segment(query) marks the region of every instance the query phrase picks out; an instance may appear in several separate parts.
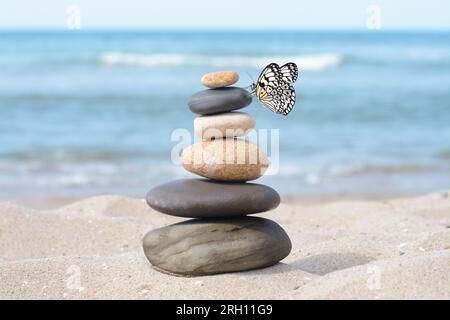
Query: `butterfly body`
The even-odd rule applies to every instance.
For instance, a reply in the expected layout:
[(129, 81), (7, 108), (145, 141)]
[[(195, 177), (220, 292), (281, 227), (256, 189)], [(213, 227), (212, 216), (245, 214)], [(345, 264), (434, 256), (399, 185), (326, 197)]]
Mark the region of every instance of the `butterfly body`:
[(295, 103), (296, 99), (295, 88), (294, 90), (293, 83), (298, 79), (298, 69), (296, 63), (288, 63), (280, 67), (277, 63), (271, 63), (264, 68), (259, 77), (256, 83), (252, 84), (252, 90), (263, 105), (272, 111), (279, 114), (288, 115)]

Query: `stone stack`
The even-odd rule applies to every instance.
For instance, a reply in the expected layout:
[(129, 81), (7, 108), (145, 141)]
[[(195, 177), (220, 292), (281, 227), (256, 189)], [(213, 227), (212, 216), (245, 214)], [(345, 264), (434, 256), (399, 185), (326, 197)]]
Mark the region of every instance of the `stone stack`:
[(144, 251), (149, 261), (157, 270), (175, 275), (194, 276), (240, 271), (270, 266), (280, 261), (290, 253), (291, 245), (289, 237), (281, 227), (271, 220), (246, 215), (268, 211), (277, 207), (280, 202), (279, 194), (273, 189), (264, 185), (246, 182), (262, 177), (269, 164), (266, 155), (256, 145), (238, 137), (244, 136), (256, 125), (253, 117), (246, 113), (234, 111), (248, 106), (252, 100), (251, 95), (244, 89), (230, 86), (238, 82), (239, 76), (235, 71), (208, 73), (202, 79), (202, 84), (209, 88), (193, 95), (189, 102), (189, 109), (198, 116), (194, 121), (194, 133), (203, 140), (186, 148), (181, 156), (184, 169), (205, 178), (176, 180), (156, 187), (148, 192), (146, 199), (150, 207), (165, 214), (193, 219), (150, 231), (143, 239)]

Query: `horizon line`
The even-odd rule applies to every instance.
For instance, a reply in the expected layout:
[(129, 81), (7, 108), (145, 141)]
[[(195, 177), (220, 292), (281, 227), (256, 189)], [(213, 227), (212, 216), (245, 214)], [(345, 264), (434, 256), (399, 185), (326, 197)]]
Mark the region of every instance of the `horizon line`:
[(450, 27), (440, 28), (402, 28), (390, 28), (370, 29), (362, 27), (312, 27), (278, 28), (251, 28), (247, 27), (217, 28), (208, 28), (198, 27), (188, 28), (178, 27), (174, 28), (164, 27), (91, 27), (76, 29), (70, 29), (62, 27), (0, 27), (0, 32), (71, 32), (75, 33), (92, 32), (148, 32), (205, 32), (203, 33), (214, 32), (325, 32), (363, 32), (372, 33), (395, 32), (450, 32)]

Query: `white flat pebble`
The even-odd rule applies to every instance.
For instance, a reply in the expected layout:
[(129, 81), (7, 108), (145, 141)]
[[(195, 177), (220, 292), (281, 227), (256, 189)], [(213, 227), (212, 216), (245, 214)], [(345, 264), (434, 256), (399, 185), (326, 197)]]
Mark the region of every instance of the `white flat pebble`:
[(246, 135), (255, 125), (255, 121), (253, 117), (246, 113), (242, 112), (228, 112), (223, 114), (199, 116), (194, 121), (194, 129), (196, 136), (202, 139), (207, 140), (214, 138), (237, 137)]

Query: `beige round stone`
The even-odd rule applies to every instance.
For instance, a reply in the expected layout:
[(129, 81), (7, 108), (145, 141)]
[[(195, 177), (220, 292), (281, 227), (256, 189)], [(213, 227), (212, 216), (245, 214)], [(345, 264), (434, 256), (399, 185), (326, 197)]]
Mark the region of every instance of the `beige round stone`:
[(203, 140), (209, 140), (213, 138), (237, 137), (246, 135), (255, 125), (255, 119), (250, 115), (243, 112), (229, 112), (215, 115), (199, 116), (194, 121), (194, 130), (196, 135)]
[(210, 141), (205, 141), (193, 144), (183, 150), (181, 157), (183, 167), (188, 171), (193, 173), (210, 179), (222, 181), (245, 181), (254, 180), (262, 176), (267, 169), (269, 164), (267, 157), (260, 149), (257, 145), (244, 140), (229, 138), (227, 139), (218, 139)]
[(224, 87), (232, 85), (236, 83), (239, 79), (239, 75), (237, 72), (233, 71), (219, 71), (221, 72), (216, 72), (208, 73), (203, 76), (201, 80), (201, 83), (205, 86), (212, 89)]

